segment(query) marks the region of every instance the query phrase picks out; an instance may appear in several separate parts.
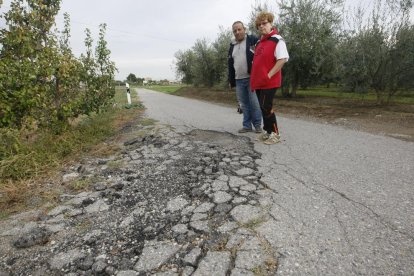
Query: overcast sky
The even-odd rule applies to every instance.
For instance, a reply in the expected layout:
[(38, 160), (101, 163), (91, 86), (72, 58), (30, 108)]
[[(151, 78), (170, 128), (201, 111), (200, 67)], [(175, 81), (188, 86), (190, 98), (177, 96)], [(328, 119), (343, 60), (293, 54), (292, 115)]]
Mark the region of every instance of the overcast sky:
[[(71, 21), (71, 45), (74, 51), (75, 55), (79, 56), (85, 49), (83, 41), (85, 37), (84, 30), (87, 28), (91, 29), (95, 42), (98, 36), (98, 26), (101, 22), (107, 24), (106, 40), (111, 51), (111, 58), (116, 64), (119, 71), (115, 77), (120, 80), (124, 80), (129, 73), (133, 73), (138, 77), (150, 77), (155, 80), (164, 79), (175, 80), (175, 70), (173, 64), (174, 54), (180, 50), (186, 50), (192, 47), (197, 39), (205, 38), (210, 42), (214, 41), (219, 31), (219, 27), (229, 28), (234, 21), (239, 20), (248, 23), (253, 6), (257, 3), (267, 2), (276, 12), (277, 8), (277, 1), (253, 0), (121, 0), (114, 1), (104, 0), (62, 0), (61, 9), (57, 20), (58, 27), (62, 27), (64, 11), (69, 13)], [(11, 0), (3, 0), (2, 13), (10, 6)], [(361, 2), (358, 0), (347, 0), (348, 4)], [(367, 3), (373, 0), (367, 0), (363, 3)]]

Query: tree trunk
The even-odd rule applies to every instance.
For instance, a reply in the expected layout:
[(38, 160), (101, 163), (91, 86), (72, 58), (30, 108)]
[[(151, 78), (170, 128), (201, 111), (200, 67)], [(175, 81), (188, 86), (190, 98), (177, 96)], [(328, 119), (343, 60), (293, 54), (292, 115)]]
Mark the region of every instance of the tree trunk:
[(292, 82), (292, 87), (290, 95), (292, 98), (296, 98), (297, 94), (297, 89), (299, 85), (299, 83), (298, 79), (299, 79), (297, 74), (299, 73), (295, 72)]
[(283, 97), (286, 98), (287, 98), (291, 95), (289, 95), (289, 91), (290, 85), (286, 85), (282, 86), (281, 92)]
[(378, 105), (383, 105), (384, 103), (383, 99), (382, 95), (383, 96), (380, 90), (375, 90), (376, 96), (376, 101)]
[(298, 86), (292, 86), (292, 88), (291, 93), (290, 93), (292, 98), (296, 98), (297, 94), (297, 90)]
[(296, 98), (297, 94), (297, 90), (299, 85), (297, 81), (293, 81), (292, 85), (292, 89), (291, 90), (290, 95), (292, 98)]

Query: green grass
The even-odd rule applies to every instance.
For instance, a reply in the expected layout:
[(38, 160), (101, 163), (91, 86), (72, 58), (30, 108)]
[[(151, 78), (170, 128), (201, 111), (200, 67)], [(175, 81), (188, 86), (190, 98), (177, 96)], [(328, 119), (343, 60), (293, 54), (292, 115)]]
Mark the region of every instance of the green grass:
[(149, 88), (149, 89), (154, 90), (160, 92), (171, 94), (176, 92), (179, 89), (183, 87), (183, 85), (174, 85), (168, 86), (154, 85)]
[[(314, 88), (310, 88), (305, 90), (300, 89), (296, 92), (299, 97), (326, 97), (339, 99), (362, 100), (371, 101), (375, 101), (378, 99), (374, 93), (358, 93), (342, 92), (337, 89), (333, 88), (319, 87)], [(408, 93), (404, 95), (396, 95), (391, 98), (391, 102), (397, 103), (410, 104), (414, 104), (414, 93)]]
[[(334, 87), (329, 88), (322, 86), (318, 86), (305, 89), (298, 89), (297, 94), (297, 99), (310, 98), (326, 98), (350, 100), (372, 102), (376, 102), (377, 98), (375, 93), (354, 93), (341, 91), (340, 88)], [(182, 85), (183, 86), (164, 87), (154, 87), (150, 89), (162, 92), (184, 96), (191, 96), (197, 98), (204, 98), (213, 99), (220, 96), (223, 101), (223, 97), (234, 96), (235, 99), (235, 93), (234, 89), (230, 91), (228, 89), (206, 88), (198, 88)], [(391, 99), (390, 103), (407, 104), (414, 104), (414, 91), (410, 91), (394, 95)], [(283, 98), (283, 97), (279, 90), (274, 97), (279, 98)], [(219, 96), (220, 92), (225, 94)], [(180, 91), (180, 87), (185, 89)], [(292, 98), (284, 98), (288, 100)], [(234, 102), (233, 98), (232, 102)]]

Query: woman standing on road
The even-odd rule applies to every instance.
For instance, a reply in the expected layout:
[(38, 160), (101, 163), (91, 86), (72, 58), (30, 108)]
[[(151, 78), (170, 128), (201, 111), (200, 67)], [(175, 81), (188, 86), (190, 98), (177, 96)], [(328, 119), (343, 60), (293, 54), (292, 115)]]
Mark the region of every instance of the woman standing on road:
[(264, 141), (265, 144), (275, 144), (280, 142), (280, 137), (276, 118), (273, 107), (273, 99), (276, 92), (277, 88), (281, 87), (282, 79), (281, 69), (288, 60), (289, 56), (285, 42), (281, 36), (277, 32), (272, 25), (274, 18), (273, 14), (266, 12), (262, 12), (257, 15), (255, 22), (256, 27), (260, 32), (262, 36), (256, 45), (251, 74), (251, 89), (256, 91), (262, 113), (264, 125), (264, 132), (259, 135), (259, 140)]

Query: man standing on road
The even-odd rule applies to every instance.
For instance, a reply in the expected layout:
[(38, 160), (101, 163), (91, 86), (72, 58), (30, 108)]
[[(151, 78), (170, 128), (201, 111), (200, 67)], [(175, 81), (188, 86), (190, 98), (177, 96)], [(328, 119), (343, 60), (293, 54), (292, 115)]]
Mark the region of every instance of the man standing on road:
[(255, 48), (254, 56), (251, 75), (251, 89), (256, 91), (263, 116), (264, 132), (259, 136), (259, 140), (264, 141), (265, 144), (274, 144), (280, 142), (280, 137), (276, 118), (273, 107), (273, 99), (276, 92), (277, 88), (281, 87), (282, 79), (281, 69), (288, 60), (289, 56), (285, 42), (281, 36), (277, 32), (272, 25), (274, 18), (273, 14), (266, 12), (262, 12), (257, 15), (255, 22), (257, 28), (262, 35)]
[(228, 78), (230, 87), (236, 87), (236, 94), (242, 110), (243, 112), (243, 117), (242, 128), (237, 132), (242, 133), (253, 131), (252, 125), (257, 133), (261, 133), (261, 121), (262, 116), (258, 99), (255, 93), (250, 90), (250, 74), (252, 63), (254, 53), (253, 53), (252, 49), (258, 40), (257, 38), (246, 34), (246, 29), (241, 21), (237, 21), (232, 24), (232, 29), (234, 36), (234, 40), (232, 40), (228, 53)]

